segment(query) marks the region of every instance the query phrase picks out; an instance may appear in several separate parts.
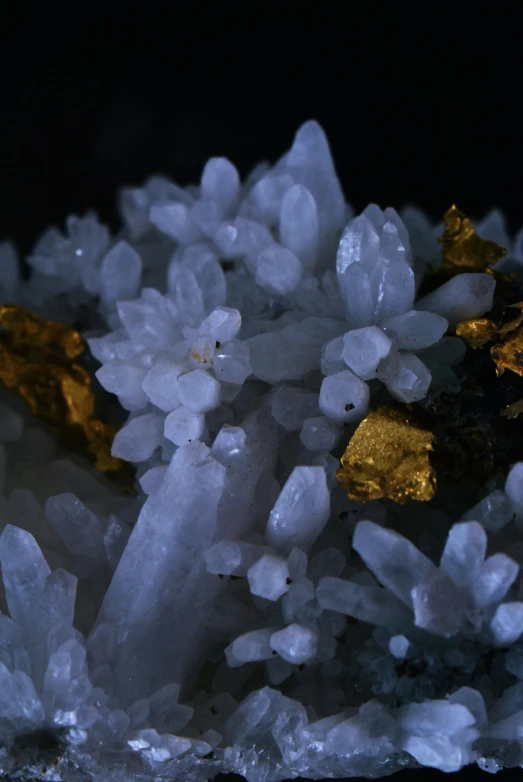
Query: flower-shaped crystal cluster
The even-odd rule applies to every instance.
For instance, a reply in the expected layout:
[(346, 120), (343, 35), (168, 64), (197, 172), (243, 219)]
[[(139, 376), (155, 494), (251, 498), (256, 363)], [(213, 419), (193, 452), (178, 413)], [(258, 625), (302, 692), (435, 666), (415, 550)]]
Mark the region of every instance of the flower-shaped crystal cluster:
[[(117, 394), (124, 408), (132, 411), (127, 429), (115, 441), (114, 454), (139, 463), (162, 451), (168, 461), (174, 448), (201, 437), (209, 446), (218, 430), (205, 414), (228, 407), (229, 422), (236, 422), (236, 409), (245, 410), (247, 396), (260, 393), (259, 381), (269, 385), (275, 419), (287, 431), (299, 430), (303, 447), (321, 454), (330, 451), (339, 439), (344, 425), (364, 418), (372, 395), (383, 383), (394, 400), (406, 403), (421, 401), (430, 392), (459, 391), (459, 379), (450, 367), (464, 357), (464, 343), (445, 333), (460, 320), (479, 316), (491, 308), (495, 282), (488, 274), (461, 274), (429, 295), (415, 300), (419, 279), (407, 229), (395, 209), (370, 205), (356, 218), (342, 196), (323, 130), (313, 121), (300, 128), (290, 151), (273, 168), (258, 167), (242, 186), (236, 168), (223, 157), (208, 161), (198, 188), (183, 189), (155, 177), (142, 189), (124, 190), (120, 204), (127, 225), (125, 236), (109, 252), (100, 266), (101, 308), (114, 331), (89, 339), (92, 352), (104, 364), (96, 375), (106, 390)], [(138, 254), (144, 270), (151, 263), (152, 247), (165, 259), (164, 278), (158, 288), (144, 287), (138, 300), (130, 298), (131, 287), (138, 285), (140, 270), (131, 253)], [(119, 272), (127, 263), (129, 274)]]

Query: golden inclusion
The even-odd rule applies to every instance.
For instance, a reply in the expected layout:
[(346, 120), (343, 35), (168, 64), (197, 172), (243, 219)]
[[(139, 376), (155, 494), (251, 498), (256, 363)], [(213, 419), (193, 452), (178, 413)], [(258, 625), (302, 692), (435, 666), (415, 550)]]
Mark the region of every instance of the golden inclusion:
[(457, 324), (455, 332), (456, 336), (460, 337), (471, 347), (475, 349), (481, 347), (490, 342), (498, 331), (497, 325), (491, 320), (487, 318), (479, 318), (463, 321)]
[(100, 471), (113, 472), (120, 471), (126, 463), (111, 456), (111, 446), (118, 427), (103, 422), (95, 417), (95, 398), (89, 373), (79, 364), (73, 361), (85, 350), (80, 334), (74, 329), (60, 322), (45, 320), (24, 308), (14, 305), (2, 305), (0, 309), (0, 380), (8, 388), (16, 392), (26, 403), (35, 417), (47, 424), (72, 447), (84, 447), (94, 456), (96, 466)]
[(341, 466), (337, 473), (338, 482), (346, 489), (351, 500), (366, 501), (387, 498), (403, 504), (408, 500), (428, 501), (434, 496), (436, 489), (436, 473), (429, 460), (435, 438), (433, 433), (419, 427), (408, 409), (400, 409), (383, 406), (368, 415), (359, 425), (352, 437), (341, 460)]
[(492, 241), (482, 239), (475, 231), (470, 219), (453, 204), (444, 215), (444, 233), (439, 241), (442, 243), (443, 269), (454, 273), (473, 272), (485, 272), (493, 274), (491, 267), (506, 255), (506, 249)]
[(492, 346), (491, 351), (492, 358), (496, 365), (496, 373), (499, 377), (508, 369), (523, 377), (523, 329), (521, 327), (510, 333), (502, 343)]

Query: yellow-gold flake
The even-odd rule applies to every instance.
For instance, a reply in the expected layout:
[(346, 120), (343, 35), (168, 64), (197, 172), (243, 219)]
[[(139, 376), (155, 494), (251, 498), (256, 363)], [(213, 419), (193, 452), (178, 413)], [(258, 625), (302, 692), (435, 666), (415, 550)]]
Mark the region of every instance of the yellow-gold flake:
[(519, 309), (520, 313), (515, 318), (499, 327), (498, 332), (499, 336), (504, 336), (514, 330), (518, 328), (523, 322), (523, 302), (519, 302), (512, 304), (508, 305), (508, 308), (512, 308)]
[(479, 318), (463, 321), (457, 324), (455, 332), (456, 336), (460, 337), (471, 347), (475, 349), (483, 346), (492, 340), (498, 331), (497, 325), (491, 320), (487, 318)]
[(341, 460), (341, 466), (337, 473), (337, 478), (352, 500), (365, 501), (387, 498), (403, 504), (408, 500), (428, 501), (434, 496), (436, 489), (436, 473), (429, 460), (435, 438), (433, 433), (419, 427), (409, 410), (383, 406), (372, 412), (361, 422), (353, 435)]
[(471, 272), (485, 272), (492, 273), (491, 267), (506, 255), (506, 249), (492, 241), (482, 239), (476, 232), (470, 219), (454, 205), (444, 214), (444, 233), (440, 240), (442, 244), (443, 268), (454, 273)]
[(0, 382), (17, 393), (27, 404), (33, 415), (48, 425), (72, 447), (85, 448), (94, 456), (96, 468), (108, 472), (120, 471), (127, 463), (111, 456), (111, 445), (117, 428), (95, 418), (95, 399), (90, 375), (84, 367), (73, 361), (85, 350), (79, 332), (63, 323), (45, 320), (24, 308), (14, 305), (2, 305), (0, 309)]
[(509, 333), (504, 342), (494, 345), (491, 349), (491, 356), (496, 365), (496, 374), (500, 376), (508, 369), (523, 377), (523, 328), (519, 328)]

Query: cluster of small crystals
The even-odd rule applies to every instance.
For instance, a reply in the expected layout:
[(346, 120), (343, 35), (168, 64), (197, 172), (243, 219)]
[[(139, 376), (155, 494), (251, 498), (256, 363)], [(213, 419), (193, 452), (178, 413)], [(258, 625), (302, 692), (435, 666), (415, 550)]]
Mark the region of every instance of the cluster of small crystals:
[[(284, 433), (298, 431), (302, 462), (330, 452), (340, 440), (344, 426), (362, 419), (368, 411), (371, 394), (384, 384), (395, 400), (410, 404), (442, 390), (457, 391), (460, 383), (450, 366), (462, 360), (463, 342), (443, 335), (459, 321), (480, 316), (491, 308), (495, 281), (487, 274), (461, 274), (427, 297), (416, 301), (416, 273), (407, 229), (395, 209), (370, 206), (358, 217), (350, 219), (351, 210), (343, 199), (323, 132), (313, 121), (301, 128), (289, 153), (273, 168), (259, 167), (242, 187), (235, 167), (222, 157), (208, 161), (199, 187), (183, 190), (156, 177), (142, 189), (123, 191), (121, 202), (127, 231), (135, 246), (123, 251), (123, 239), (108, 253), (99, 270), (101, 300), (114, 331), (88, 339), (92, 353), (103, 365), (96, 376), (107, 391), (117, 394), (123, 407), (131, 412), (128, 423), (115, 439), (113, 455), (141, 465), (144, 472), (171, 460), (175, 449), (199, 438), (209, 446), (223, 424), (238, 423), (247, 410), (269, 404)], [(162, 288), (143, 287), (139, 299), (129, 299), (130, 289), (138, 284), (137, 262), (146, 236), (148, 249), (155, 240), (162, 253), (170, 252)], [(111, 276), (103, 274), (117, 247), (120, 266), (113, 263)], [(233, 268), (224, 273), (224, 262)]]
[[(495, 279), (487, 273), (457, 274), (423, 299), (415, 296), (426, 264), (437, 262), (436, 228), (415, 208), (398, 213), (372, 205), (355, 218), (341, 193), (325, 136), (317, 123), (307, 122), (298, 132), (291, 150), (273, 167), (259, 165), (243, 185), (233, 164), (219, 157), (208, 161), (199, 187), (181, 188), (159, 176), (121, 194), (124, 231), (114, 239), (93, 215), (68, 220), (66, 235), (50, 228), (31, 253), (32, 276), (21, 282), (12, 246), (0, 247), (0, 298), (56, 319), (70, 320), (80, 305), (89, 327), (83, 335), (100, 365), (96, 377), (130, 415), (113, 443), (113, 454), (137, 465), (137, 496), (123, 495), (79, 459), (67, 456), (7, 391), (0, 401), (0, 564), (5, 593), (0, 603), (0, 775), (46, 777), (30, 737), (45, 729), (57, 737), (52, 779), (64, 779), (76, 768), (95, 780), (157, 779), (204, 780), (221, 771), (241, 774), (250, 781), (381, 775), (417, 763), (452, 772), (473, 761), (489, 772), (518, 761), (523, 717), (523, 548), (523, 462), (504, 475), (428, 506), (352, 501), (336, 480), (338, 444), (346, 442), (374, 401), (417, 403), (444, 390), (458, 392), (464, 343), (451, 334), (457, 322), (482, 316), (492, 307)], [(497, 211), (476, 226), (478, 233), (510, 249), (504, 264), (521, 269), (523, 235), (510, 243)]]

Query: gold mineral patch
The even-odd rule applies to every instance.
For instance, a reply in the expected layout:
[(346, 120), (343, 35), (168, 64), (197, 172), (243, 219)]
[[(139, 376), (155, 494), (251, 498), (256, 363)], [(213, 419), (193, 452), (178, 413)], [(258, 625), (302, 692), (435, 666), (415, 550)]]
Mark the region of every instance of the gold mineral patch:
[(483, 346), (492, 340), (498, 331), (496, 323), (487, 318), (480, 318), (463, 321), (457, 324), (455, 332), (456, 336), (460, 337), (471, 347), (475, 349)]
[(491, 349), (491, 356), (496, 365), (496, 372), (499, 377), (508, 369), (523, 377), (523, 328), (519, 328), (510, 333), (503, 343), (494, 345)]
[(79, 332), (63, 323), (45, 320), (24, 308), (13, 305), (2, 305), (0, 309), (0, 380), (8, 388), (16, 392), (26, 403), (34, 416), (52, 428), (68, 445), (79, 450), (86, 450), (94, 457), (96, 468), (106, 472), (117, 472), (126, 467), (126, 463), (111, 456), (111, 446), (117, 427), (103, 422), (95, 417), (95, 397), (90, 376), (86, 369), (74, 361), (85, 349)]
[(388, 498), (402, 504), (409, 500), (428, 501), (434, 496), (436, 489), (436, 473), (429, 460), (435, 438), (432, 432), (419, 428), (409, 410), (383, 406), (372, 412), (361, 422), (353, 435), (341, 460), (341, 466), (337, 473), (337, 479), (347, 491), (350, 498), (360, 501), (365, 501)]
[(491, 267), (506, 255), (506, 249), (492, 241), (482, 239), (476, 232), (470, 219), (454, 205), (444, 214), (444, 233), (440, 240), (442, 244), (443, 268), (456, 274), (464, 272), (485, 272), (492, 273)]

